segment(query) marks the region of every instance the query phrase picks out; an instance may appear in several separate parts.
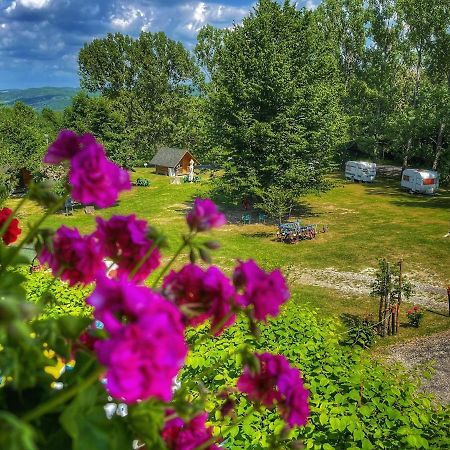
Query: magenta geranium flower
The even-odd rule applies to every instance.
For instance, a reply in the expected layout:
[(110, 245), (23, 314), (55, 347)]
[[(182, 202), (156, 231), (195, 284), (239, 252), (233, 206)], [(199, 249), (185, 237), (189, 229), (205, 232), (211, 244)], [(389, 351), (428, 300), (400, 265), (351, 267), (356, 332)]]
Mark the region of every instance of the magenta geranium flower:
[(258, 358), (260, 365), (260, 371), (253, 371), (246, 367), (243, 373), (238, 380), (237, 386), (240, 391), (246, 393), (250, 400), (259, 402), (267, 407), (271, 407), (277, 405), (282, 417), (287, 423), (289, 427), (300, 426), (305, 425), (309, 415), (308, 398), (309, 392), (304, 388), (302, 379), (298, 369), (290, 366), (286, 358), (282, 355), (274, 355), (267, 353), (254, 355)]
[(110, 338), (95, 343), (95, 349), (100, 363), (107, 367), (106, 376), (106, 387), (111, 396), (130, 403), (154, 397), (166, 402), (172, 398), (172, 381), (183, 365), (187, 352), (187, 346), (184, 339), (184, 328), (181, 315), (176, 307), (158, 294), (145, 287), (135, 285), (125, 279), (110, 280), (103, 277), (98, 280), (96, 289), (87, 302), (94, 307), (94, 317), (105, 322), (105, 328)]
[(252, 305), (254, 316), (257, 320), (267, 320), (268, 316), (277, 316), (280, 311), (280, 306), (289, 299), (290, 294), (284, 278), (279, 270), (275, 270), (270, 273), (264, 271), (252, 260), (245, 262), (240, 262), (236, 268), (233, 275), (233, 280), (235, 287), (242, 292), (238, 298), (239, 302), (244, 306)]
[(232, 325), (235, 320), (235, 315), (232, 311), (232, 305), (234, 304), (235, 292), (230, 280), (217, 268), (212, 266), (205, 271), (198, 266), (193, 264), (188, 264), (182, 268), (179, 272), (172, 271), (163, 281), (163, 294), (181, 308), (185, 316), (186, 323), (192, 326), (199, 325), (208, 319), (211, 319), (211, 329), (215, 335), (219, 334), (227, 327)]
[(113, 333), (122, 329), (124, 322), (136, 322), (143, 310), (147, 309), (149, 303), (153, 298), (160, 299), (160, 296), (147, 288), (143, 286), (139, 286), (130, 281), (125, 277), (120, 277), (119, 280), (112, 280), (108, 278), (103, 274), (99, 274), (97, 278), (96, 286), (94, 290), (86, 300), (86, 303), (94, 307), (94, 317), (103, 323), (106, 331)]
[[(154, 244), (154, 241), (148, 238), (148, 226), (146, 221), (136, 219), (135, 215), (127, 216), (114, 216), (108, 220), (97, 218), (97, 228), (95, 235), (99, 241), (104, 255), (112, 259), (118, 266), (118, 275), (129, 275), (141, 261)], [(133, 281), (140, 282), (146, 279), (151, 272), (159, 266), (160, 260), (160, 254), (159, 250), (156, 246), (147, 257), (141, 267), (133, 277)]]
[(95, 137), (91, 134), (86, 134), (79, 136), (74, 131), (63, 129), (65, 130), (61, 130), (56, 140), (50, 145), (44, 158), (44, 162), (48, 164), (58, 164), (66, 160), (70, 160), (77, 154), (88, 146), (96, 144)]
[(104, 149), (100, 144), (95, 143), (88, 146), (72, 158), (69, 174), (69, 181), (72, 187), (72, 198), (77, 201), (83, 204), (94, 204), (101, 208), (108, 207), (114, 205), (117, 200), (119, 192), (131, 189), (131, 184), (128, 172), (107, 159)]
[(194, 231), (204, 231), (222, 226), (226, 223), (226, 218), (224, 214), (218, 211), (216, 204), (211, 199), (202, 199), (198, 198), (195, 199), (193, 209), (186, 215), (186, 220), (190, 229)]
[(54, 276), (59, 276), (63, 280), (68, 282), (71, 286), (79, 283), (84, 284), (88, 284), (94, 281), (98, 272), (105, 268), (99, 246), (96, 239), (91, 235), (81, 236), (77, 229), (71, 229), (65, 226), (61, 226), (54, 235), (52, 248), (44, 247), (38, 256), (38, 258), (41, 264), (48, 264), (52, 271)]
[[(212, 437), (212, 428), (206, 426), (207, 414), (205, 413), (201, 413), (188, 422), (186, 424), (181, 418), (174, 418), (165, 423), (165, 424), (162, 434), (163, 439), (168, 450), (193, 450), (209, 442)], [(215, 443), (202, 448), (206, 450), (218, 450), (219, 448)], [(174, 411), (168, 410), (166, 415), (171, 415)]]

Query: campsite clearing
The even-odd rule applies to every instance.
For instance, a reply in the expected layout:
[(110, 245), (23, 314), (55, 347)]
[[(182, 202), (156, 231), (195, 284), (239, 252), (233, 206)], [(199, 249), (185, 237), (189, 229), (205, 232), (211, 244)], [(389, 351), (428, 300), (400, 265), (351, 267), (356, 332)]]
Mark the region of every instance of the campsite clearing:
[[(231, 222), (211, 234), (223, 245), (214, 255), (214, 262), (226, 270), (232, 269), (236, 255), (241, 259), (253, 258), (267, 270), (280, 266), (291, 279), (292, 290), (298, 294), (302, 302), (318, 307), (325, 316), (338, 316), (343, 313), (361, 315), (376, 311), (377, 301), (369, 296), (371, 277), (363, 278), (377, 266), (377, 259), (385, 257), (394, 262), (403, 258), (406, 274), (411, 276), (417, 286), (430, 286), (429, 290), (418, 288), (414, 301), (437, 313), (426, 312), (423, 324), (419, 329), (403, 328), (397, 337), (383, 340), (383, 345), (416, 336), (433, 333), (450, 327), (450, 318), (443, 315), (445, 298), (442, 291), (450, 281), (450, 238), (445, 238), (450, 218), (450, 191), (442, 188), (437, 196), (413, 196), (401, 190), (398, 179), (380, 178), (373, 184), (358, 184), (345, 181), (342, 176), (336, 176), (335, 188), (321, 195), (310, 195), (304, 198), (300, 219), (305, 223), (329, 226), (329, 232), (318, 234), (315, 240), (305, 240), (295, 244), (285, 244), (276, 240), (277, 227), (272, 223), (243, 225), (238, 218), (243, 214), (239, 208), (225, 210)], [(116, 206), (96, 213), (106, 218), (116, 214), (135, 214), (163, 230), (169, 236), (170, 252), (179, 245), (180, 235), (185, 229), (184, 216), (195, 196), (207, 195), (210, 185), (206, 182), (192, 184), (170, 185), (168, 177), (155, 175), (151, 169), (138, 169), (131, 176), (148, 178), (151, 182), (150, 187), (134, 187), (132, 191), (124, 193)], [(73, 216), (54, 215), (45, 223), (53, 229), (62, 224), (88, 232), (92, 230), (95, 222), (92, 216), (84, 214), (83, 209), (76, 209)], [(19, 215), (24, 226), (38, 215), (40, 208), (29, 203)], [(255, 221), (259, 213), (250, 210)], [(13, 206), (18, 200), (11, 200), (8, 206)]]

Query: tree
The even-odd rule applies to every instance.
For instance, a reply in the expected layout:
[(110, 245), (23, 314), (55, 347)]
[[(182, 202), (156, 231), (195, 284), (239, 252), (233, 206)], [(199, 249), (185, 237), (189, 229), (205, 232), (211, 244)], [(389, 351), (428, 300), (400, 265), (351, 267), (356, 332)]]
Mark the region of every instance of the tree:
[(198, 89), (202, 79), (201, 73), (193, 58), (180, 42), (173, 41), (163, 33), (153, 33), (143, 32), (136, 40), (118, 33), (108, 34), (106, 38), (94, 40), (84, 46), (79, 55), (79, 63), (81, 79), (81, 85), (91, 92), (99, 92), (111, 102), (113, 109), (119, 113), (125, 123), (127, 147), (136, 150), (135, 160), (149, 160), (158, 145), (164, 144), (168, 145), (179, 139), (173, 136), (184, 119), (188, 102), (186, 100)]
[(325, 187), (324, 176), (332, 165), (335, 152), (346, 138), (346, 124), (341, 105), (342, 86), (339, 75), (338, 63), (335, 53), (326, 40), (324, 28), (319, 25), (313, 12), (298, 11), (286, 2), (282, 7), (274, 1), (261, 0), (251, 14), (238, 26), (225, 35), (216, 68), (212, 75), (212, 87), (209, 91), (209, 108), (214, 142), (226, 149), (225, 174), (222, 180), (222, 189), (233, 195), (263, 198), (272, 186), (289, 191), (297, 196), (311, 189), (319, 189)]
[(42, 158), (46, 148), (47, 139), (53, 139), (53, 132), (41, 115), (34, 111), (31, 107), (19, 102), (12, 107), (8, 107), (0, 106), (0, 159), (1, 181), (3, 185), (3, 190), (7, 195), (18, 185), (20, 172), (25, 169), (37, 176), (42, 175)]

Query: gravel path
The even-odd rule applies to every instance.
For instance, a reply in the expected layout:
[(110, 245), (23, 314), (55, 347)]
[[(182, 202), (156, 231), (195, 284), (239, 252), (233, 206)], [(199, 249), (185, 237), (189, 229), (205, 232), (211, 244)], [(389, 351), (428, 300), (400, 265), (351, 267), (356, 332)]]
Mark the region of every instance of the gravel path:
[[(291, 267), (288, 271), (290, 279), (301, 284), (318, 286), (336, 290), (345, 294), (369, 295), (374, 278), (375, 270), (370, 268), (364, 270), (360, 272), (343, 272), (330, 268), (316, 270)], [(436, 311), (447, 311), (447, 292), (445, 288), (436, 286), (422, 282), (414, 281), (411, 275), (409, 277), (414, 287), (414, 293), (408, 301)], [(408, 273), (404, 274), (408, 277)]]
[[(431, 363), (435, 371), (430, 380), (424, 380), (421, 389), (434, 394), (441, 404), (450, 404), (450, 330), (444, 332), (425, 337), (417, 338), (402, 344), (391, 346), (386, 351), (389, 359), (402, 363), (409, 370), (413, 370), (422, 364)], [(288, 277), (293, 281), (303, 284), (323, 287), (336, 290), (342, 293), (352, 295), (370, 295), (370, 286), (374, 279), (375, 270), (370, 268), (357, 272), (343, 272), (330, 268), (319, 270), (296, 268), (291, 267), (288, 271)], [(410, 274), (409, 278), (413, 284), (414, 294), (409, 301), (435, 311), (448, 312), (447, 293), (445, 288), (439, 287), (420, 281), (414, 281), (414, 274)]]
[(431, 362), (435, 371), (430, 380), (424, 380), (421, 388), (425, 391), (433, 393), (441, 404), (450, 404), (450, 330), (427, 337), (417, 338), (406, 343), (393, 346), (388, 349), (388, 357), (394, 361), (400, 362), (409, 370), (413, 370), (420, 365)]

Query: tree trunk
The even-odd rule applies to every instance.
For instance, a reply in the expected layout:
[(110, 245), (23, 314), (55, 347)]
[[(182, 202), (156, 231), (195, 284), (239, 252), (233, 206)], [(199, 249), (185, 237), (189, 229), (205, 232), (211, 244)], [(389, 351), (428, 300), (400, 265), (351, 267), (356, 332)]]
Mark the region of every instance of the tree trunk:
[(391, 278), (390, 269), (390, 265), (388, 262), (386, 265), (386, 273), (384, 294), (384, 303), (382, 331), (382, 337), (386, 336), (388, 333), (390, 315), (389, 314), (391, 309), (390, 300), (390, 276)]
[(443, 149), (442, 145), (444, 132), (445, 128), (445, 124), (441, 122), (440, 126), (436, 143), (436, 152), (432, 168), (434, 170), (436, 170), (438, 165), (439, 159), (443, 151)]
[(398, 300), (396, 308), (396, 314), (395, 333), (393, 334), (397, 334), (399, 329), (399, 320), (400, 306), (402, 302), (402, 291), (403, 287), (402, 285), (403, 281), (402, 272), (403, 267), (402, 266), (402, 260), (400, 260), (398, 264), (399, 264), (399, 289)]
[[(413, 95), (413, 100), (412, 104), (413, 110), (416, 110), (417, 108), (418, 95), (420, 83), (420, 72), (422, 60), (422, 47), (420, 46), (417, 50), (418, 54), (418, 58), (416, 66), (415, 75), (415, 81)], [(410, 136), (407, 143), (406, 154), (405, 152), (402, 168), (402, 175), (407, 166), (408, 160), (412, 144), (412, 136)]]
[(412, 143), (412, 138), (409, 138), (408, 141), (407, 146), (403, 159), (401, 174), (401, 176), (403, 175), (403, 171), (407, 168), (408, 164), (408, 161), (410, 150)]

